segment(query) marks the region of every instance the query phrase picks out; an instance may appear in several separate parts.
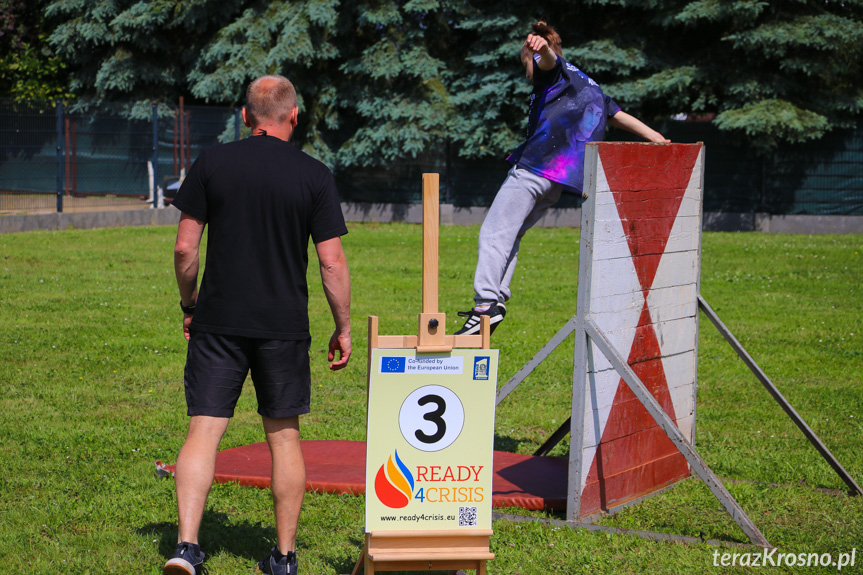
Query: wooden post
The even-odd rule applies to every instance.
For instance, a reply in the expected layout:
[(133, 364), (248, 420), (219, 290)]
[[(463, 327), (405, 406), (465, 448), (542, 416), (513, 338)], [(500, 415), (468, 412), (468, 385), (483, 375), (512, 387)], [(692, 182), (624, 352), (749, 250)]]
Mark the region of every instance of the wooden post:
[(446, 316), (438, 312), (439, 238), (439, 174), (426, 172), (423, 176), (423, 250), (422, 283), (422, 311), (418, 319), (418, 352), (450, 352), (454, 345), (447, 343), (445, 334)]
[(423, 174), (423, 259), (422, 292), (422, 312), (428, 314), (436, 314), (438, 310), (439, 243), (439, 175), (435, 173)]
[(367, 373), (370, 373), (371, 369), (371, 355), (372, 350), (378, 348), (379, 344), (378, 332), (379, 326), (379, 321), (377, 316), (368, 316), (368, 343), (367, 366)]

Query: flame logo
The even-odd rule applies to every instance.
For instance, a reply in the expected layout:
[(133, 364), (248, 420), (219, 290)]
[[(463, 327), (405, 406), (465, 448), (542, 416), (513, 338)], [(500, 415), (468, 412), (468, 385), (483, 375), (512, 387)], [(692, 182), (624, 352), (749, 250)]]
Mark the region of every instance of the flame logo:
[(379, 500), (389, 508), (402, 508), (407, 506), (411, 498), (414, 485), (414, 479), (408, 468), (400, 459), (396, 450), (394, 456), (390, 456), (385, 464), (380, 467), (375, 477), (375, 492)]

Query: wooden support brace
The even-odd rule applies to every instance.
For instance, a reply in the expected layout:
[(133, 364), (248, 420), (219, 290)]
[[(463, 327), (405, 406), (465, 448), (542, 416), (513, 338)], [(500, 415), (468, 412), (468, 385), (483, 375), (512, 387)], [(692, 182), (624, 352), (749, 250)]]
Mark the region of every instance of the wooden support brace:
[(600, 351), (609, 361), (627, 385), (694, 470), (753, 544), (765, 547), (771, 547), (770, 543), (755, 525), (700, 456), (693, 448), (648, 389), (592, 320), (588, 317), (585, 321), (586, 333)]
[(744, 348), (720, 319), (716, 313), (699, 293), (698, 298), (699, 307), (765, 388), (801, 431), (818, 452), (846, 484), (853, 495), (863, 495), (863, 490), (845, 469), (838, 460), (797, 412)]

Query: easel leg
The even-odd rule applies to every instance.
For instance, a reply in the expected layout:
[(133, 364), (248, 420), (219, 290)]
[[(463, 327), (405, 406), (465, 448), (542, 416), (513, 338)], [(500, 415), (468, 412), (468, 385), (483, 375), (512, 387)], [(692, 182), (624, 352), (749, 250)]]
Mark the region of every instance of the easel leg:
[[(350, 575), (359, 575), (360, 572), (363, 566), (366, 561), (368, 554), (367, 549), (367, 545), (364, 546), (354, 567)], [(366, 569), (366, 573), (369, 573), (368, 569)]]

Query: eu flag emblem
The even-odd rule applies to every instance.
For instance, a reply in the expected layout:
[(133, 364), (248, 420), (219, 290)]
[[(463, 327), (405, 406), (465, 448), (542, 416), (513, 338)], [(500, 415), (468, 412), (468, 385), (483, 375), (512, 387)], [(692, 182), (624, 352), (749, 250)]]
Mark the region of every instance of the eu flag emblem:
[(405, 373), (406, 358), (404, 357), (383, 356), (381, 359), (381, 366), (380, 373)]

